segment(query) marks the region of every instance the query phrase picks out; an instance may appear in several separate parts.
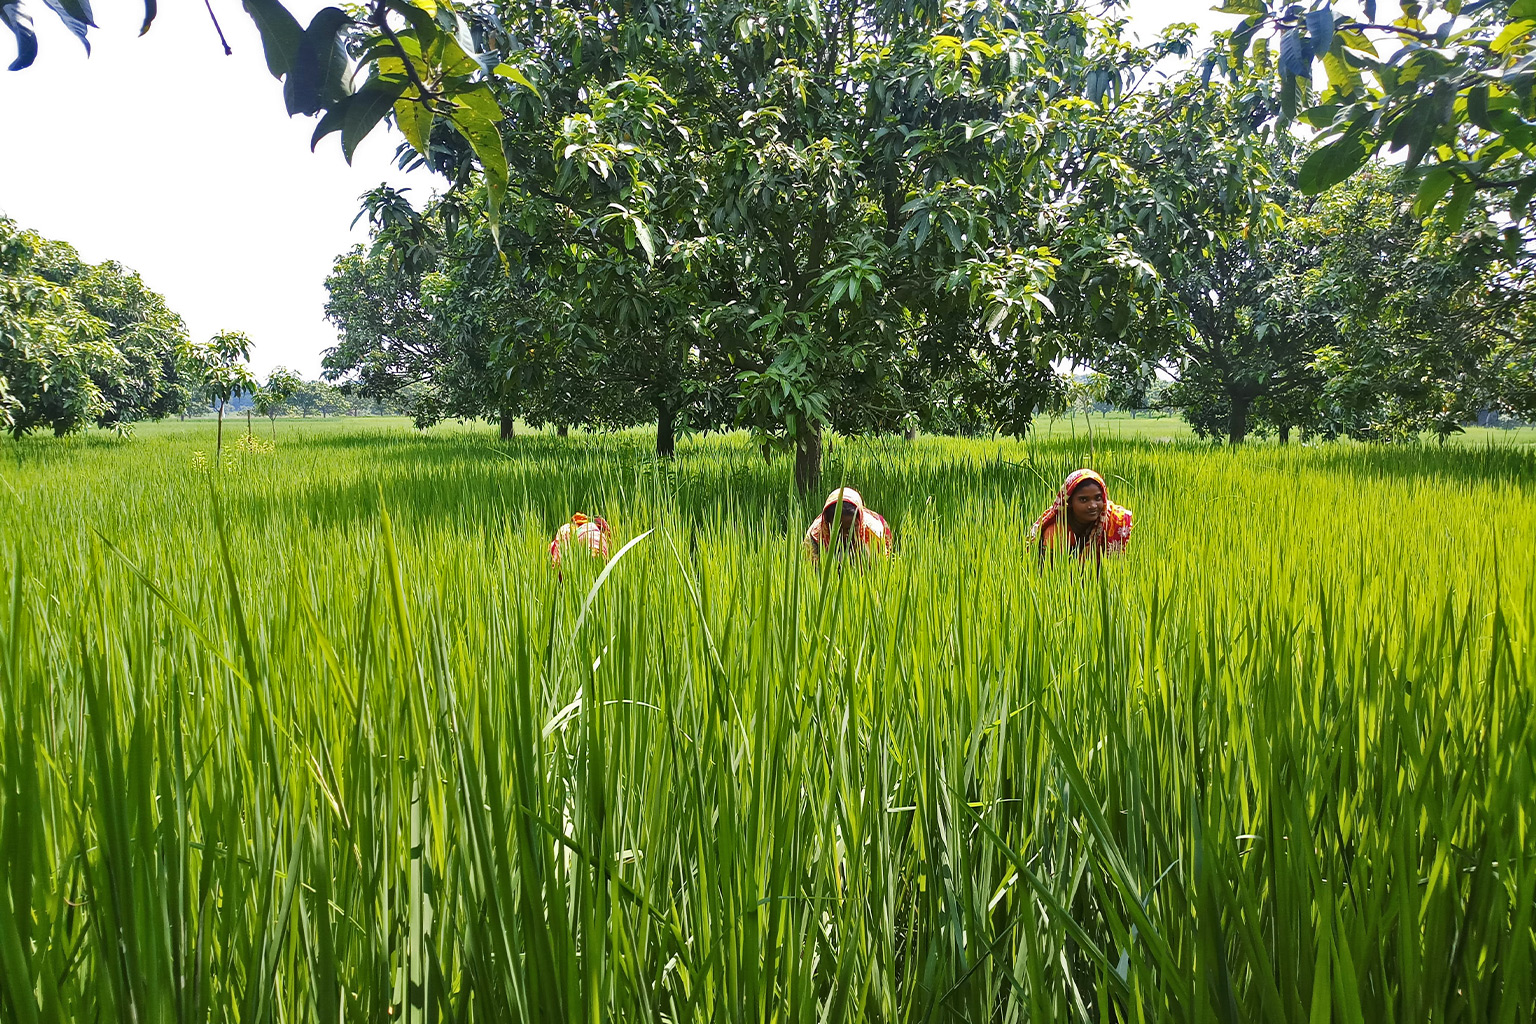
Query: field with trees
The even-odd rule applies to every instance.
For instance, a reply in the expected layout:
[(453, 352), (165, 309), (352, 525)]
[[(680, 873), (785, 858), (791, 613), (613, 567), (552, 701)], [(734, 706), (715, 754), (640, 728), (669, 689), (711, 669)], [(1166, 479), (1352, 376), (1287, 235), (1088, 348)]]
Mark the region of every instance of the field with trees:
[[(817, 503), (796, 501), (786, 460), (767, 466), (747, 436), (680, 440), (674, 460), (656, 460), (650, 434), (579, 438), (447, 428), (426, 432), (345, 420), (281, 425), (275, 447), (242, 444), (212, 468), (213, 423), (180, 424), (129, 442), (105, 436), (6, 443), (0, 516), (7, 593), (0, 653), (4, 872), (12, 913), (0, 917), (8, 1019), (872, 1020), (1050, 1019), (1525, 1020), (1536, 1003), (1532, 970), (1533, 630), (1536, 458), (1528, 447), (1212, 446), (1117, 440), (1098, 449), (1097, 464), (1140, 524), (1131, 556), (1087, 574), (1074, 564), (1036, 569), (1026, 526), (1086, 450), (1065, 440), (835, 439), (823, 475), (856, 482), (897, 529), (896, 557), (862, 571), (817, 570), (801, 557), (798, 538)], [(574, 507), (605, 515), (629, 549), (599, 582), (596, 565), (549, 569), (547, 539)]]
[[(652, 1021), (1527, 1022), (1536, 1008), (1536, 217), (1536, 0), (1224, 2), (1214, 37), (1187, 23), (1134, 37), (1119, 4), (1078, 0), (368, 1), (298, 17), (280, 0), (209, 1), (211, 19), (250, 16), (289, 116), (315, 118), (311, 149), (386, 133), (434, 188), (376, 187), (360, 197), (360, 242), (331, 263), (324, 314), (335, 333), (316, 380), (265, 362), (238, 323), (198, 338), (140, 274), (0, 218), (0, 1022)], [(1068, 472), (1087, 465), (1136, 519), (1129, 552), (1085, 561), (1043, 558), (1029, 531)], [(808, 560), (800, 541), (827, 488), (855, 485), (895, 530), (889, 558)], [(8, 86), (47, 56), (31, 18), (47, 16), (87, 44), (97, 30), (88, 0), (13, 0), (0, 13), (17, 46)], [(551, 564), (550, 537), (579, 510), (613, 525), (612, 556)]]

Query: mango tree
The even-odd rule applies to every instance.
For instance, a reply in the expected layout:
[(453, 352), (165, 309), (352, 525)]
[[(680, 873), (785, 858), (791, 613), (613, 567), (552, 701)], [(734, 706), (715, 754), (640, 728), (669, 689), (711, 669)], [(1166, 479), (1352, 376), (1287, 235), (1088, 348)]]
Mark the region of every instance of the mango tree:
[(195, 351), (200, 370), (201, 391), (216, 405), (218, 419), (215, 464), (220, 460), (222, 444), (222, 422), (226, 404), (238, 393), (253, 393), (256, 389), (256, 380), (244, 362), (249, 359), (250, 340), (242, 331), (221, 331)]

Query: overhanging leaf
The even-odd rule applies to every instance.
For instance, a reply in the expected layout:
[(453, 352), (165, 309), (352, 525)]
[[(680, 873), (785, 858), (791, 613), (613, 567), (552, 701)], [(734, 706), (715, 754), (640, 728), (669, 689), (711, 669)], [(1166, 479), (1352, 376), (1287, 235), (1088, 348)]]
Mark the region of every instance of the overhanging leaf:
[(19, 2), (12, 2), (0, 7), (0, 18), (16, 37), (17, 43), (17, 56), (9, 66), (8, 70), (15, 71), (28, 67), (35, 61), (37, 53), (37, 39), (30, 17), (20, 9)]
[(376, 76), (347, 101), (347, 113), (341, 129), (343, 154), (349, 164), (358, 145), (391, 109), (404, 91), (408, 83), (405, 79), (382, 79)]
[(81, 0), (44, 0), (45, 4), (52, 10), (69, 31), (79, 39), (89, 54), (90, 44), (87, 36), (88, 27), (93, 23), (90, 19), (90, 10), (88, 5), (83, 4)]
[(394, 110), (397, 124), (411, 146), (420, 154), (426, 154), (434, 114), (425, 104), (412, 96), (405, 96), (395, 101)]
[(1425, 176), (1418, 191), (1414, 206), (1414, 213), (1421, 217), (1427, 216), (1435, 207), (1450, 189), (1454, 180), (1450, 171), (1441, 165), (1430, 170)]
[(289, 114), (314, 115), (348, 94), (347, 84), (348, 59), (340, 34), (351, 18), (339, 8), (329, 7), (318, 12), (304, 31), (284, 83), (284, 94)]
[(633, 220), (635, 234), (638, 242), (646, 254), (649, 263), (654, 264), (655, 260), (655, 248), (651, 232), (647, 224), (639, 218)]
[(1327, 54), (1331, 48), (1334, 36), (1334, 16), (1330, 5), (1326, 4), (1321, 8), (1307, 13), (1305, 19), (1307, 31), (1311, 39), (1313, 54)]
[(1317, 194), (1345, 180), (1363, 165), (1369, 154), (1369, 149), (1361, 133), (1352, 131), (1312, 153), (1303, 164), (1298, 174), (1297, 186), (1305, 194)]
[(261, 37), (266, 61), (270, 73), (276, 78), (282, 78), (291, 68), (304, 33), (294, 16), (277, 0), (243, 0), (243, 6), (254, 22)]
[(1282, 34), (1278, 70), (1283, 77), (1293, 77), (1310, 78), (1312, 52), (1307, 40), (1298, 29), (1290, 29)]
[(474, 152), (486, 179), (488, 215), (493, 236), (499, 241), (499, 221), (500, 205), (508, 186), (508, 164), (501, 136), (496, 123), (476, 107), (462, 102), (464, 97), (456, 97), (461, 103), (450, 115), (451, 122), (469, 144)]
[(508, 63), (499, 63), (493, 70), (493, 74), (507, 78), (528, 90), (536, 97), (540, 97), (539, 91), (522, 71)]

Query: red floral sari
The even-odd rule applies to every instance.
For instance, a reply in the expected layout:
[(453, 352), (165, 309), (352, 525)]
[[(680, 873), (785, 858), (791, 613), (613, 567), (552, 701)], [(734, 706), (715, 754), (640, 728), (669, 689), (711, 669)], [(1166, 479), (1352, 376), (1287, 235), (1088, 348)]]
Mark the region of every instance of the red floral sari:
[[(1126, 551), (1129, 542), (1133, 523), (1131, 510), (1110, 501), (1107, 485), (1102, 477), (1092, 469), (1077, 469), (1069, 474), (1057, 494), (1054, 502), (1036, 521), (1031, 531), (1031, 538), (1036, 541), (1041, 556), (1060, 549), (1075, 554), (1081, 561), (1091, 551), (1095, 556)], [(1095, 481), (1104, 492), (1105, 512), (1089, 534), (1080, 537), (1069, 524), (1066, 508), (1072, 494), (1082, 483)]]

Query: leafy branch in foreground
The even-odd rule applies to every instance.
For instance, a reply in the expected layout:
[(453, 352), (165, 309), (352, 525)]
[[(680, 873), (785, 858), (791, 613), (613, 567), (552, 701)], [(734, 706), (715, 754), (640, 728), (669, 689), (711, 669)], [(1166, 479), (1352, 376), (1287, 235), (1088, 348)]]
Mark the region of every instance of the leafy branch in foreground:
[[(280, 0), (242, 0), (243, 7), (259, 31), (269, 72), (282, 81), (287, 113), (319, 117), (311, 148), (328, 135), (339, 132), (344, 156), (350, 162), (358, 145), (391, 113), (412, 150), (457, 184), (467, 181), (472, 167), (485, 174), (487, 207), (494, 230), (507, 184), (507, 161), (498, 125), (503, 115), (489, 83), (497, 77), (536, 94), (532, 81), (492, 46), (502, 39), (490, 29), (494, 19), (460, 12), (450, 0), (376, 0), (357, 6), (323, 8), (303, 27)], [(29, 68), (38, 55), (37, 35), (21, 0), (11, 0), (0, 8), (0, 20), (16, 36), (18, 53), (9, 70)], [(89, 51), (89, 29), (97, 26), (89, 0), (44, 0)], [(141, 33), (149, 29), (158, 9), (154, 0), (147, 0)], [(435, 145), (434, 132), (440, 125), (450, 139)]]
[[(1409, 0), (1390, 24), (1378, 21), (1376, 0), (1362, 0), (1355, 14), (1336, 13), (1330, 3), (1284, 6), (1264, 0), (1228, 0), (1218, 11), (1245, 16), (1230, 36), (1228, 50), (1207, 56), (1207, 74), (1217, 66), (1234, 73), (1250, 61), (1278, 80), (1282, 123), (1298, 120), (1321, 132), (1318, 146), (1301, 168), (1298, 185), (1307, 193), (1319, 193), (1351, 176), (1383, 149), (1402, 153), (1409, 172), (1425, 165), (1416, 199), (1417, 213), (1426, 215), (1443, 203), (1448, 224), (1454, 231), (1478, 196), (1509, 217), (1508, 245), (1515, 249), (1529, 224), (1530, 203), (1536, 192), (1536, 60), (1536, 0)], [(1327, 82), (1312, 103), (1313, 72), (1320, 62)]]

